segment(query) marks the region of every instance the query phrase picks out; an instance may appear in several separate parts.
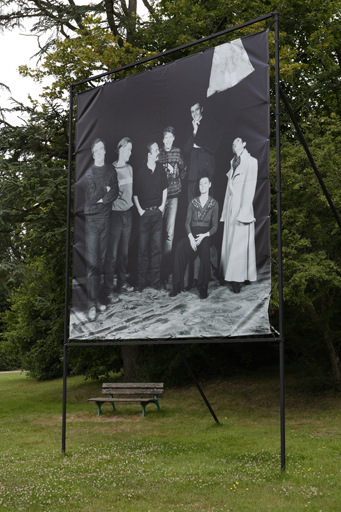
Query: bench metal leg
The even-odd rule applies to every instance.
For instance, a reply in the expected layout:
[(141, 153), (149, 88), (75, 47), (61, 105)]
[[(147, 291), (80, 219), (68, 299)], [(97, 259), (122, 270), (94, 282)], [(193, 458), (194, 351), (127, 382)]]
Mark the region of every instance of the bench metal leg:
[(142, 407), (142, 417), (145, 417), (145, 412), (146, 406), (150, 403), (154, 403), (157, 407), (158, 411), (160, 410), (160, 406), (159, 405), (158, 400), (152, 400), (148, 402), (139, 402), (139, 403)]
[[(101, 410), (101, 407), (103, 403), (106, 403), (104, 402), (96, 402), (98, 401), (94, 402), (97, 404), (98, 408), (98, 412), (97, 416), (101, 416), (99, 415), (103, 414)], [(113, 410), (114, 411), (116, 410), (114, 402), (108, 402), (111, 403)]]
[(143, 403), (144, 402), (139, 402), (142, 407), (142, 417), (145, 417), (145, 408), (147, 404)]
[(98, 408), (98, 412), (97, 417), (101, 415), (102, 414), (101, 407), (102, 403), (100, 402), (94, 402), (97, 404)]

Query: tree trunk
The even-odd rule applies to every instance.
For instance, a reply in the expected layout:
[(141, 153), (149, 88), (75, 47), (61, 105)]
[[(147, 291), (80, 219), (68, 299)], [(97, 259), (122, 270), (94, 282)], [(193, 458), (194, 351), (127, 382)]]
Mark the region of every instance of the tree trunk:
[(333, 341), (328, 324), (322, 326), (318, 315), (313, 305), (308, 307), (308, 308), (312, 316), (318, 332), (322, 335), (327, 347), (329, 358), (331, 363), (331, 367), (335, 385), (341, 389), (341, 378), (340, 365), (339, 358), (335, 349)]
[(137, 0), (129, 0), (129, 11), (132, 13), (136, 14), (137, 6)]
[(140, 353), (140, 346), (136, 345), (126, 345), (122, 347), (122, 355), (124, 372), (125, 378), (125, 382), (136, 382), (138, 375), (138, 360)]
[(339, 388), (341, 388), (341, 377), (339, 357), (338, 356), (335, 349), (332, 338), (330, 334), (328, 330), (324, 332), (324, 339), (326, 343), (328, 350), (330, 360), (335, 384)]

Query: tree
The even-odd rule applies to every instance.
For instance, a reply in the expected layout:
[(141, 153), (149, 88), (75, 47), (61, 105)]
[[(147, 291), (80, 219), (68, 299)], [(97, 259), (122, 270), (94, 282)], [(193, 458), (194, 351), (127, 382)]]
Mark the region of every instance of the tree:
[[(295, 323), (302, 333), (301, 324), (303, 320), (309, 334), (306, 339), (301, 341), (299, 351), (316, 364), (322, 362), (321, 343), (325, 346), (324, 353), (329, 357), (334, 383), (341, 388), (341, 368), (339, 360), (341, 335), (339, 315), (341, 295), (341, 233), (319, 184), (309, 163), (302, 146), (296, 142), (285, 142), (282, 151), (283, 189), (283, 254), (285, 290), (284, 298), (291, 312), (295, 311), (295, 316), (299, 315)], [(334, 203), (339, 211), (341, 207), (341, 177), (339, 171), (339, 165), (341, 157), (340, 146), (341, 141), (340, 134), (341, 120), (334, 114), (330, 117), (312, 121), (306, 129), (307, 141), (327, 187), (333, 194)]]
[[(0, 24), (7, 29), (27, 18), (34, 18), (33, 33), (48, 40), (41, 47), (41, 62), (38, 69), (22, 68), (22, 74), (29, 74), (39, 80), (46, 74), (55, 76), (53, 84), (44, 91), (42, 109), (35, 103), (28, 109), (29, 119), (21, 129), (1, 125), (2, 156), (0, 167), (2, 201), (1, 222), (6, 234), (0, 244), (3, 264), (12, 268), (10, 289), (14, 289), (11, 300), (11, 310), (5, 316), (7, 342), (12, 341), (17, 324), (24, 330), (20, 315), (26, 314), (27, 321), (36, 324), (42, 318), (41, 330), (30, 330), (30, 340), (20, 357), (25, 357), (35, 350), (35, 343), (52, 333), (57, 304), (62, 305), (63, 260), (64, 256), (67, 125), (66, 102), (70, 83), (202, 37), (275, 10), (279, 6), (272, 0), (239, 2), (215, 0), (188, 0), (143, 2), (151, 15), (145, 23), (136, 14), (136, 2), (102, 2), (85, 6), (76, 5), (72, 0), (21, 1), (1, 1)], [(299, 348), (288, 341), (289, 352), (315, 367), (323, 361), (324, 368), (331, 368), (335, 384), (340, 385), (340, 325), (337, 313), (340, 305), (340, 241), (337, 229), (287, 115), (282, 109), (283, 160), (283, 221), (285, 300), (290, 319), (288, 331), (295, 340), (294, 333), (303, 333)], [(292, 101), (296, 115), (299, 119), (337, 206), (340, 208), (338, 164), (340, 160), (339, 147), (340, 112), (339, 91), (341, 53), (340, 32), (341, 0), (332, 0), (326, 4), (312, 0), (301, 2), (285, 0), (280, 5), (280, 29), (282, 86)], [(31, 302), (30, 311), (25, 310), (25, 291), (30, 290), (37, 297), (43, 293), (33, 275), (59, 283), (43, 296), (51, 308), (49, 318), (36, 314), (41, 306), (35, 301)], [(75, 367), (89, 372), (86, 360), (75, 359)], [(197, 47), (171, 55), (173, 60), (198, 50)], [(274, 37), (270, 31), (270, 57), (273, 64)], [(273, 250), (273, 276), (276, 276), (276, 250)], [(234, 33), (220, 38), (219, 42), (236, 38)], [(238, 33), (238, 37), (256, 30), (252, 27)], [(274, 290), (272, 308), (275, 312), (278, 304)], [(61, 342), (61, 323), (54, 334)], [(60, 365), (60, 344), (56, 350)], [(105, 371), (102, 362), (98, 362), (97, 367)], [(213, 43), (206, 43), (200, 47), (204, 49)], [(267, 28), (267, 21), (258, 28)], [(117, 358), (112, 364), (119, 366)]]
[[(39, 41), (47, 37), (47, 41), (40, 48), (41, 56), (53, 47), (58, 36), (69, 39), (79, 30), (84, 30), (84, 18), (89, 15), (100, 16), (102, 21), (102, 26), (109, 29), (114, 36), (118, 38), (121, 45), (125, 40), (129, 41), (135, 32), (137, 19), (137, 0), (122, 0), (118, 2), (107, 0), (79, 5), (72, 0), (0, 0), (0, 25), (2, 29), (11, 29), (17, 26), (22, 26), (26, 20), (34, 20), (31, 31), (38, 36)], [(154, 14), (154, 8), (148, 0), (141, 0), (144, 6), (150, 14)]]

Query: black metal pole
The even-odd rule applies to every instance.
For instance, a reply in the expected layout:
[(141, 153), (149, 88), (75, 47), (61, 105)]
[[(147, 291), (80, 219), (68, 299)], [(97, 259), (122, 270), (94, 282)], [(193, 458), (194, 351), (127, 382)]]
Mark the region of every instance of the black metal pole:
[(149, 339), (130, 341), (120, 339), (115, 341), (95, 341), (93, 342), (89, 341), (85, 342), (81, 341), (80, 342), (74, 341), (68, 342), (68, 347), (82, 347), (98, 346), (96, 347), (105, 346), (114, 346), (137, 345), (163, 345), (170, 344), (172, 345), (177, 344), (182, 345), (186, 344), (223, 343), (244, 343), (275, 342), (279, 342), (279, 338), (272, 336), (264, 338), (242, 338), (236, 337), (226, 338), (222, 338), (178, 339), (171, 338), (167, 339), (157, 340)]
[(311, 154), (307, 144), (298, 124), (293, 112), (290, 106), (287, 98), (284, 92), (280, 86), (280, 94), (287, 110), (294, 125), (303, 146), (307, 155), (311, 165), (314, 170), (318, 180), (327, 200), (337, 222), (341, 230), (341, 220), (338, 212), (335, 207), (331, 197), (325, 185), (322, 177), (319, 171)]
[(90, 77), (77, 82), (73, 83), (73, 86), (75, 86), (108, 76), (108, 75), (117, 73), (123, 70), (129, 69), (135, 66), (143, 64), (153, 60), (162, 58), (175, 52), (183, 50), (190, 47), (210, 40), (215, 38), (240, 29), (259, 22), (263, 21), (269, 18), (274, 17), (274, 13), (270, 13), (257, 18), (241, 24), (210, 35), (195, 41), (190, 42), (180, 46), (163, 52), (156, 55), (150, 56), (130, 64), (125, 65), (119, 68), (96, 75)]
[(62, 452), (65, 453), (66, 445), (66, 411), (67, 389), (67, 347), (66, 343), (64, 343), (63, 352), (63, 395), (62, 418)]
[(212, 408), (203, 391), (200, 386), (200, 385), (193, 372), (190, 366), (181, 349), (179, 348), (178, 347), (178, 351), (186, 367), (189, 372), (199, 391), (202, 397), (210, 412), (216, 423), (220, 424), (220, 423), (215, 414)]
[(281, 164), (280, 141), (280, 95), (279, 72), (279, 17), (278, 12), (275, 13), (275, 77), (276, 99), (276, 149), (277, 171), (277, 221), (278, 243), (278, 279), (279, 301), (279, 326), (280, 338), (279, 342), (280, 352), (280, 420), (281, 442), (281, 470), (285, 471), (285, 404), (284, 381), (284, 344), (283, 321), (283, 276), (282, 253), (282, 217), (281, 194)]
[(64, 317), (64, 341), (63, 364), (63, 401), (62, 424), (62, 452), (65, 452), (66, 436), (66, 408), (67, 386), (67, 348), (68, 334), (69, 312), (69, 275), (70, 253), (70, 246), (71, 232), (70, 228), (71, 224), (71, 194), (72, 172), (73, 135), (73, 86), (71, 83), (70, 88), (69, 113), (69, 137), (68, 160), (68, 186), (67, 209), (67, 223), (66, 246), (65, 280), (65, 294)]

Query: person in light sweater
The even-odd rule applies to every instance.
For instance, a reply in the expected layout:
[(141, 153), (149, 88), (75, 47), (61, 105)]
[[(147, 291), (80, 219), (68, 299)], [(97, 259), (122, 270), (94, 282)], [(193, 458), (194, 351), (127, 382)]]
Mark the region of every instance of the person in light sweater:
[(130, 164), (128, 163), (132, 152), (132, 142), (130, 138), (125, 137), (118, 142), (117, 149), (118, 158), (113, 164), (112, 172), (116, 172), (118, 181), (119, 192), (118, 196), (112, 204), (110, 220), (108, 242), (105, 265), (105, 279), (104, 283), (107, 297), (109, 302), (114, 303), (118, 301), (118, 297), (114, 292), (114, 277), (115, 269), (117, 272), (117, 292), (130, 292), (134, 291), (134, 287), (127, 282), (126, 275), (128, 259), (128, 254), (132, 225), (132, 214), (131, 209), (133, 205), (133, 170)]

